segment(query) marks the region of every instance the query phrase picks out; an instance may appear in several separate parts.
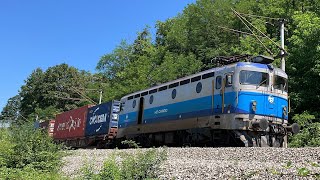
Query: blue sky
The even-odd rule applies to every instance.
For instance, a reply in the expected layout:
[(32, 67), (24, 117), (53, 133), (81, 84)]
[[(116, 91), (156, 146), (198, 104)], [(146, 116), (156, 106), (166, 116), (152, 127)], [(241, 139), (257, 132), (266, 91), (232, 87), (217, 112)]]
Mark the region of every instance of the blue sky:
[(77, 68), (94, 72), (96, 64), (102, 55), (110, 52), (124, 39), (130, 42), (135, 39), (137, 32), (141, 31), (147, 24), (153, 28), (157, 20), (163, 21), (169, 18), (173, 17), (182, 12), (185, 6), (196, 1), (194, 0), (118, 0), (98, 0), (92, 1), (76, 0), (30, 0), (26, 1), (20, 0), (0, 0), (0, 81), (1, 85), (0, 94), (0, 111), (4, 106), (9, 98), (16, 95), (23, 84), (25, 79), (38, 67), (44, 69), (59, 64), (66, 63)]

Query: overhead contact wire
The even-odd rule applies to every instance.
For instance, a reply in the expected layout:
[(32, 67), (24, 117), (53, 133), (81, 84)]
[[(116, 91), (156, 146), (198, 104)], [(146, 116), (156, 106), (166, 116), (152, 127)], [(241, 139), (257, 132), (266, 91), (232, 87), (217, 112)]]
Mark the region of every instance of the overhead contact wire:
[[(255, 26), (242, 16), (239, 14), (242, 14), (237, 12), (240, 17), (241, 17), (249, 24), (253, 27), (264, 36), (268, 39), (280, 49), (284, 51), (285, 53), (286, 51), (285, 50), (270, 38), (265, 34), (257, 28)], [(236, 12), (235, 9), (234, 11)]]
[(257, 36), (251, 29), (244, 21), (242, 18), (244, 18), (242, 16), (238, 14), (237, 10), (236, 12), (233, 8), (231, 8), (232, 10), (242, 22), (254, 36), (264, 47), (268, 52), (269, 54), (273, 56), (273, 54), (265, 45)]
[[(229, 28), (221, 26), (217, 26), (217, 27), (227, 30), (237, 33), (240, 33), (253, 36), (253, 34), (247, 32), (241, 31), (234, 29)], [(257, 35), (257, 36), (263, 38), (267, 38), (265, 36), (261, 36)]]
[(279, 20), (282, 18), (275, 18), (264, 16), (255, 15), (242, 13), (238, 13), (240, 14), (251, 17), (255, 17), (269, 19), (275, 20)]

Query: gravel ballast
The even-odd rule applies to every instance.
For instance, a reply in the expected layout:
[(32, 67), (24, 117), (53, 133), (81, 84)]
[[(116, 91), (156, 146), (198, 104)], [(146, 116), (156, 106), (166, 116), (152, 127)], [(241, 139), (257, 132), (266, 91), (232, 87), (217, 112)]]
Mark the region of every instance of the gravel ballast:
[[(160, 179), (320, 179), (320, 148), (244, 148), (235, 147), (229, 148), (167, 148), (168, 156), (167, 160), (161, 166), (162, 170), (159, 174)], [(98, 170), (102, 165), (104, 160), (109, 156), (114, 153), (124, 152), (135, 153), (137, 149), (126, 149), (122, 150), (110, 149), (80, 149), (70, 151), (68, 156), (63, 158), (64, 164), (62, 168), (62, 173), (69, 177), (77, 177), (84, 163), (93, 163)], [(140, 149), (143, 151), (147, 149)]]

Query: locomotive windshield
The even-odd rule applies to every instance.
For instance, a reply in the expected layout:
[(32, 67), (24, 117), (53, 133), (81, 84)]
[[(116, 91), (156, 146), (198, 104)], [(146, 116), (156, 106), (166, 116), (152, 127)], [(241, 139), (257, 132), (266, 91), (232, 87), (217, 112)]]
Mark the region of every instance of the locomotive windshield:
[(275, 75), (274, 80), (274, 88), (277, 89), (282, 90), (286, 92), (288, 91), (288, 86), (287, 79), (283, 77)]
[(268, 81), (269, 77), (268, 73), (253, 71), (242, 70), (241, 72), (240, 70), (240, 84), (245, 85), (251, 85), (264, 86), (264, 87), (268, 86)]

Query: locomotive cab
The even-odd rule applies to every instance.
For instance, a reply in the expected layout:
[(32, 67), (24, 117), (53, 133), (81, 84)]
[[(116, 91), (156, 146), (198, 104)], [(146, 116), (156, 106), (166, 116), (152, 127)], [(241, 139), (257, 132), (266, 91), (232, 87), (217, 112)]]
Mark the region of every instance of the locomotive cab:
[(243, 111), (249, 114), (260, 116), (265, 116), (264, 118), (276, 123), (287, 123), (288, 117), (288, 94), (287, 75), (281, 70), (277, 68), (272, 68), (268, 65), (257, 64), (253, 63), (238, 63), (237, 76), (238, 86), (237, 90), (238, 94), (239, 102), (238, 104), (239, 110)]
[(239, 62), (237, 64), (235, 80), (236, 82), (235, 90), (237, 94), (236, 111), (235, 119), (240, 119), (247, 123), (246, 127), (249, 131), (246, 132), (240, 131), (236, 133), (240, 136), (244, 134), (247, 138), (242, 137), (246, 142), (249, 138), (252, 142), (259, 140), (260, 146), (286, 146), (287, 130), (295, 134), (299, 131), (295, 123), (294, 128), (290, 128), (293, 126), (288, 126), (288, 114), (289, 110), (288, 103), (288, 77), (286, 73), (279, 68), (275, 68), (269, 64), (264, 64), (248, 62)]

